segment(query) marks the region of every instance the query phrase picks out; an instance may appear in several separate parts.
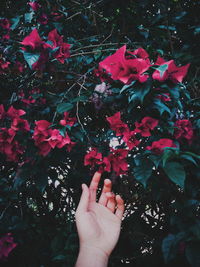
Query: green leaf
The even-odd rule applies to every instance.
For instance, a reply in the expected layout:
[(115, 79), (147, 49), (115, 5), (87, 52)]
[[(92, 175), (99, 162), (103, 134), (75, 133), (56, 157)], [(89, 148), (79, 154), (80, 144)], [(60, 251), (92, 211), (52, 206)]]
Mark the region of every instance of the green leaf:
[(128, 89), (132, 89), (129, 87), (132, 87), (135, 83), (137, 81), (133, 81), (133, 82), (127, 85), (124, 85), (120, 91), (120, 94), (126, 90)]
[(24, 56), (24, 58), (31, 69), (32, 69), (32, 65), (36, 62), (37, 62), (40, 56), (40, 55), (39, 53), (35, 54), (27, 52), (28, 51), (22, 51), (22, 52)]
[(33, 12), (25, 13), (24, 18), (25, 19), (25, 23), (31, 23), (34, 15), (34, 12), (32, 11)]
[(71, 103), (62, 103), (58, 104), (57, 108), (57, 112), (61, 114), (62, 113), (70, 110), (74, 107), (73, 106)]
[(158, 70), (160, 73), (160, 77), (162, 78), (164, 74), (164, 73), (168, 68), (168, 64), (164, 64), (155, 69)]
[(133, 92), (131, 92), (131, 94), (128, 99), (128, 101), (129, 103), (134, 102), (138, 102), (139, 100), (142, 104), (144, 100), (144, 98), (149, 92), (151, 88), (151, 82), (150, 80), (148, 81), (144, 84), (142, 86), (138, 86), (138, 88), (133, 90)]
[(161, 101), (159, 99), (155, 99), (154, 102), (153, 107), (159, 111), (160, 115), (161, 115), (165, 112), (169, 113), (170, 115), (171, 113), (171, 112), (169, 108)]
[(192, 156), (185, 154), (184, 154), (180, 156), (182, 158), (192, 162), (193, 163), (197, 166), (198, 165), (196, 161), (194, 160)]
[(157, 169), (160, 163), (162, 158), (160, 156), (154, 155), (149, 155), (149, 159), (153, 162), (156, 168)]
[(164, 168), (166, 163), (169, 159), (173, 158), (174, 154), (175, 153), (171, 150), (165, 149), (162, 156), (162, 163)]
[(152, 173), (153, 169), (152, 169), (154, 165), (151, 161), (144, 159), (145, 160), (141, 160), (140, 165), (136, 166), (133, 170), (133, 174), (137, 181), (143, 184), (144, 187), (146, 188), (148, 180), (150, 177)]
[(167, 175), (171, 181), (172, 181), (183, 189), (184, 188), (184, 184), (186, 176), (184, 168), (180, 163), (176, 162), (169, 162), (165, 164), (164, 170)]
[(11, 19), (11, 22), (12, 24), (10, 28), (11, 30), (15, 30), (18, 26), (20, 21), (21, 16), (17, 16), (17, 17)]
[(175, 247), (176, 243), (176, 239), (175, 235), (170, 234), (163, 240), (162, 245), (162, 251), (165, 262), (166, 263), (167, 263), (173, 259), (174, 257), (175, 259), (176, 253)]

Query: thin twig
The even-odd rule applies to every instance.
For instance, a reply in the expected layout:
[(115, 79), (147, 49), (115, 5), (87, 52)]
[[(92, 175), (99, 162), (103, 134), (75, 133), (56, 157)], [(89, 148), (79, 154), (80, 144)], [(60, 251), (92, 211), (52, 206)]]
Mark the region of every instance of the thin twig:
[(69, 20), (78, 15), (82, 13), (80, 12), (78, 12), (74, 14), (66, 19), (67, 20)]
[(75, 54), (72, 54), (71, 57), (80, 56), (86, 55), (89, 54), (93, 54), (101, 52), (112, 51), (116, 51), (116, 49), (112, 48), (103, 50), (98, 50), (87, 52), (83, 52)]

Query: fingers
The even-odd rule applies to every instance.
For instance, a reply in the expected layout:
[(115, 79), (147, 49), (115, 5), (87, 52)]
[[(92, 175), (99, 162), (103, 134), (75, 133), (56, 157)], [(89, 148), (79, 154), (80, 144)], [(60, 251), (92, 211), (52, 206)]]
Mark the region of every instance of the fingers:
[(98, 203), (104, 206), (106, 206), (107, 202), (107, 198), (105, 193), (107, 192), (111, 192), (112, 183), (111, 180), (107, 179), (105, 179), (104, 182), (104, 186), (100, 197), (98, 202), (100, 202)]
[(106, 205), (109, 210), (113, 213), (114, 213), (116, 206), (115, 194), (111, 192), (110, 192), (106, 193), (106, 194), (108, 198), (108, 200), (107, 205)]
[(92, 202), (96, 202), (96, 194), (99, 182), (101, 177), (101, 173), (97, 172), (96, 171), (93, 177), (89, 187), (90, 195), (90, 201)]
[(122, 219), (125, 208), (124, 204), (124, 200), (122, 199), (120, 195), (118, 195), (116, 196), (117, 208), (115, 214), (120, 220)]
[(88, 210), (89, 198), (89, 190), (86, 184), (82, 184), (82, 194), (77, 208), (76, 213), (82, 212), (86, 212)]

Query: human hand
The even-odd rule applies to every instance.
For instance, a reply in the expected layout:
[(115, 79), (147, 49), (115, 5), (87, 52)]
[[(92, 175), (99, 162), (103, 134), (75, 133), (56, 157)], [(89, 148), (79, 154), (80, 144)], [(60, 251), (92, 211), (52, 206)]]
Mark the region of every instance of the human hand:
[(122, 218), (124, 211), (124, 201), (119, 195), (115, 196), (115, 194), (111, 192), (112, 183), (108, 178), (104, 182), (104, 186), (100, 197), (97, 203), (96, 198), (96, 194), (99, 182), (101, 177), (101, 173), (96, 172), (93, 177), (89, 189), (86, 184), (82, 184), (82, 193), (80, 201), (75, 215), (77, 228), (80, 242), (80, 250), (89, 250), (97, 252), (98, 251), (106, 257), (109, 257), (117, 242), (119, 237), (121, 225)]

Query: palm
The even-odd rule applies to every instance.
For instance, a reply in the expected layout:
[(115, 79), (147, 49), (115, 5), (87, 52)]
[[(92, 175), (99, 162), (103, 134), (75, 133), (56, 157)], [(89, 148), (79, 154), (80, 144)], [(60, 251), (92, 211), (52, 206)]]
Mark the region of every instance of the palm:
[[(102, 193), (100, 197), (99, 202), (96, 202), (96, 192), (100, 176), (96, 176), (92, 181), (90, 187), (88, 191), (88, 196), (89, 196), (86, 209), (81, 211), (78, 207), (76, 214), (76, 222), (80, 239), (80, 243), (85, 246), (94, 247), (98, 248), (105, 252), (106, 254), (110, 255), (118, 240), (120, 231), (122, 214), (123, 214), (123, 201), (120, 197), (116, 198), (117, 200), (118, 207), (116, 210), (116, 201), (113, 194), (111, 194), (111, 181), (107, 181), (107, 186), (105, 182), (105, 184)], [(80, 205), (84, 201), (80, 201)], [(110, 197), (107, 196), (110, 194)]]

